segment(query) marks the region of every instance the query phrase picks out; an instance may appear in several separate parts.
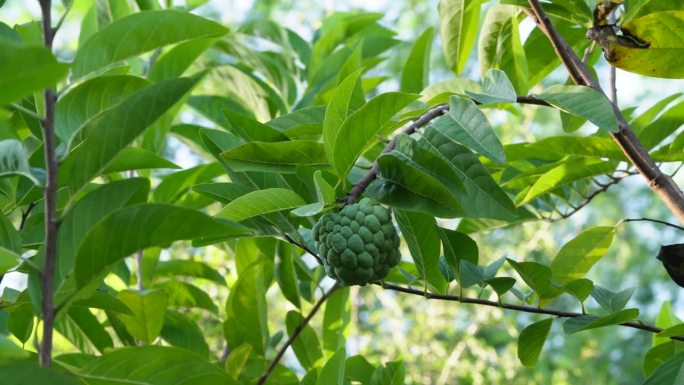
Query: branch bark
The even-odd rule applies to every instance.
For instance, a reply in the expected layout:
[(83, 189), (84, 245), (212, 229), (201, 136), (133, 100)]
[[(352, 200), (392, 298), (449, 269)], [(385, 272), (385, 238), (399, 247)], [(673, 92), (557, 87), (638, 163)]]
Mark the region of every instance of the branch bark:
[(338, 289), (342, 286), (337, 281), (328, 291), (318, 300), (309, 313), (296, 328), (285, 342), (271, 362), (266, 370), (258, 380), (257, 385), (263, 385), (278, 363), (287, 350), (301, 333), (318, 311), (326, 300)]
[[(44, 136), (44, 144), (45, 162), (47, 178), (44, 192), (45, 212), (45, 257), (44, 268), (40, 274), (42, 297), (43, 331), (39, 352), (40, 366), (45, 367), (51, 366), (53, 328), (55, 311), (53, 303), (53, 288), (54, 272), (56, 263), (58, 220), (56, 211), (57, 197), (57, 184), (58, 164), (55, 152), (55, 130), (54, 126), (56, 97), (53, 89), (49, 88), (44, 91), (45, 107), (45, 117), (41, 120)], [(48, 49), (52, 50), (54, 35), (54, 31), (51, 26), (51, 0), (40, 0), (44, 39), (44, 44)]]
[[(684, 224), (684, 194), (669, 175), (663, 173), (652, 159), (631, 128), (616, 104), (612, 103), (614, 113), (619, 125), (619, 132), (610, 134), (626, 156), (639, 172), (647, 181), (649, 186), (661, 199), (680, 222)], [(565, 66), (574, 82), (579, 85), (589, 86), (603, 93), (602, 89), (592, 76), (588, 68), (580, 59), (565, 40), (557, 33), (538, 0), (528, 0), (532, 10), (525, 10), (536, 23), (542, 32), (547, 35), (555, 51)]]
[[(561, 318), (572, 318), (588, 315), (577, 312), (571, 312), (553, 309), (503, 303), (477, 298), (462, 297), (462, 296), (427, 293), (422, 290), (418, 290), (388, 283), (383, 283), (382, 288), (413, 295), (417, 295), (429, 299), (433, 299), (451, 301), (469, 304), (473, 304), (500, 308), (529, 313), (550, 315)], [(660, 333), (663, 329), (636, 321), (632, 321), (619, 324), (623, 326), (646, 331), (653, 333)], [(670, 339), (684, 341), (684, 336), (672, 336)]]

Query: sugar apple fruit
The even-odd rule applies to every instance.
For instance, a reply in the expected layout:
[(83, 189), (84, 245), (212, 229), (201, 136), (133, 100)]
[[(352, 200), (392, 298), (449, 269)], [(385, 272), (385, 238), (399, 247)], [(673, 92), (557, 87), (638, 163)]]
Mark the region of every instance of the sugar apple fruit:
[(345, 206), (339, 213), (328, 213), (322, 216), (313, 228), (313, 236), (317, 244), (317, 250), (322, 260), (328, 276), (341, 282), (346, 285), (362, 285), (380, 280), (388, 275), (390, 269), (400, 263), (399, 237), (393, 224), (390, 211), (371, 199), (365, 197), (360, 202)]

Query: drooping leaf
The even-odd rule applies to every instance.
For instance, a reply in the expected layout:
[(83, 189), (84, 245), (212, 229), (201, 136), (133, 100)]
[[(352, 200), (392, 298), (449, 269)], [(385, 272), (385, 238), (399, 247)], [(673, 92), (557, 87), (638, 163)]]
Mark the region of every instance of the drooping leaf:
[(220, 36), (227, 33), (228, 29), (210, 20), (185, 12), (173, 10), (160, 10), (136, 13), (113, 22), (92, 35), (79, 49), (73, 63), (73, 74), (76, 79), (81, 77), (115, 62), (168, 45), (194, 39)]
[(334, 352), (345, 346), (347, 330), (351, 319), (350, 288), (344, 287), (335, 291), (328, 299), (325, 303), (325, 308), (323, 318), (323, 331), (322, 336), (324, 349), (330, 352)]
[(13, 139), (0, 140), (0, 178), (7, 176), (13, 176), (18, 175), (26, 178), (36, 185), (41, 185), (41, 183), (31, 171), (29, 164), (28, 157), (24, 148), (20, 141)]
[(493, 179), (486, 168), (482, 165), (476, 156), (466, 148), (452, 141), (432, 127), (428, 127), (423, 133), (423, 137), (418, 143), (436, 154), (441, 156), (449, 162), (461, 179), (465, 188), (465, 194), (459, 197), (459, 201), (468, 217), (513, 220), (518, 216), (517, 210), (508, 196)]
[(443, 52), (448, 66), (456, 75), (460, 74), (465, 67), (475, 42), (477, 35), (480, 11), (482, 0), (459, 0), (455, 1), (445, 0), (440, 0), (438, 7), (440, 30), (440, 34)]
[(299, 281), (296, 275), (295, 267), (295, 253), (291, 244), (283, 242), (278, 242), (276, 246), (276, 252), (278, 259), (275, 265), (275, 270), (274, 272), (276, 280), (285, 298), (297, 308), (301, 308)]
[(665, 330), (657, 335), (653, 335), (653, 346), (667, 342), (670, 338), (663, 338), (669, 335), (683, 335), (684, 335), (684, 330), (678, 331), (676, 333), (672, 334), (672, 329), (682, 325), (682, 320), (675, 314), (670, 301), (664, 301), (661, 306), (656, 321), (655, 326), (659, 327)]
[(217, 217), (231, 220), (235, 222), (239, 222), (253, 217), (270, 213), (296, 208), (304, 205), (306, 203), (294, 191), (282, 188), (270, 188), (272, 189), (259, 190), (248, 193), (234, 200), (226, 205), (217, 215)]
[(613, 132), (619, 132), (618, 124), (610, 102), (605, 95), (587, 86), (565, 85), (553, 85), (542, 92), (536, 95), (536, 97), (543, 100), (564, 112), (578, 116), (588, 120), (600, 128)]
[(183, 42), (175, 46), (161, 55), (155, 62), (151, 68), (148, 76), (150, 80), (156, 82), (182, 76), (183, 74), (201, 54), (217, 41), (215, 38), (207, 38), (205, 39), (195, 39)]
[(628, 288), (618, 292), (617, 293), (598, 285), (594, 285), (591, 295), (599, 304), (606, 311), (613, 313), (622, 310), (626, 305), (636, 289), (637, 288)]
[(212, 298), (204, 291), (192, 283), (174, 280), (170, 280), (161, 283), (155, 284), (155, 288), (163, 289), (167, 296), (169, 305), (173, 307), (192, 308), (201, 308), (209, 311), (213, 313), (218, 313), (218, 309)]
[(230, 377), (236, 380), (238, 379), (253, 349), (251, 345), (245, 343), (232, 350), (227, 359), (225, 367), (226, 371)]
[(113, 160), (102, 169), (102, 174), (116, 172), (151, 169), (178, 169), (181, 167), (174, 163), (158, 155), (151, 151), (142, 148), (134, 147), (125, 147), (119, 154), (115, 156)]
[(376, 140), (375, 136), (381, 132), (385, 124), (400, 110), (418, 97), (418, 95), (392, 92), (375, 97), (344, 120), (332, 145), (332, 163), (341, 179), (345, 178), (359, 156)]
[(6, 39), (0, 39), (0, 105), (6, 105), (43, 88), (51, 87), (66, 76), (69, 66), (58, 62), (50, 51), (43, 47), (33, 46), (24, 46)]
[(163, 325), (160, 334), (161, 338), (170, 344), (177, 347), (183, 348), (196, 353), (203, 357), (207, 357), (209, 353), (209, 348), (204, 337), (204, 331), (198, 325), (198, 323), (188, 316), (172, 309), (166, 309)]
[(143, 346), (117, 349), (97, 358), (79, 370), (78, 375), (89, 383), (108, 384), (133, 383), (141, 384), (158, 385), (173, 383), (182, 383), (188, 385), (210, 385), (219, 384), (236, 385), (237, 383), (219, 368), (197, 354), (184, 349), (162, 346)]
[(292, 211), (292, 214), (303, 217), (310, 216), (320, 213), (326, 206), (334, 203), (336, 198), (335, 189), (331, 186), (330, 186), (323, 176), (321, 170), (316, 170), (313, 175), (313, 179), (316, 191), (317, 200), (316, 202), (296, 209)]
[(82, 307), (74, 306), (69, 309), (68, 313), (55, 323), (55, 329), (69, 340), (83, 352), (91, 354), (98, 352), (103, 353), (105, 349), (113, 347), (113, 342), (109, 334), (94, 314), (87, 309)]
[(48, 384), (51, 385), (80, 385), (83, 383), (76, 376), (54, 368), (44, 368), (39, 366), (37, 362), (25, 360), (21, 361), (0, 365), (0, 377), (3, 378), (3, 384), (8, 385)]
[(349, 111), (354, 104), (354, 94), (361, 86), (361, 71), (360, 70), (351, 74), (338, 85), (327, 107), (323, 124), (323, 139), (325, 151), (329, 161), (333, 162), (335, 144), (341, 128), (349, 113)]
[(439, 231), (444, 255), (447, 262), (456, 273), (458, 273), (461, 260), (467, 260), (477, 265), (479, 257), (477, 244), (474, 240), (465, 234), (454, 230), (451, 230), (440, 227)]
[(173, 277), (178, 276), (183, 276), (201, 278), (208, 280), (223, 286), (226, 285), (225, 277), (221, 273), (204, 262), (197, 260), (172, 259), (167, 261), (160, 261), (155, 267), (154, 275), (159, 276), (169, 276)]
[(554, 318), (549, 318), (535, 323), (528, 326), (520, 333), (518, 341), (518, 357), (523, 365), (529, 367), (536, 365), (545, 342), (548, 336)]
[(502, 144), (497, 137), (483, 112), (472, 101), (453, 96), (450, 98), (449, 109), (448, 113), (443, 117), (436, 120), (433, 124), (436, 130), (451, 140), (458, 143), (466, 146), (476, 152), (481, 154), (498, 163), (504, 163), (506, 159)]
[(220, 237), (245, 235), (245, 230), (238, 225), (219, 222), (204, 214), (194, 210), (162, 204), (140, 204), (122, 208), (114, 212), (103, 220), (90, 230), (79, 247), (75, 263), (75, 275), (78, 286), (82, 287), (106, 273), (116, 262), (138, 250), (153, 246), (166, 246), (172, 242), (179, 240), (185, 240), (203, 237)]
[(402, 70), (400, 91), (410, 93), (420, 93), (429, 83), (430, 61), (430, 57), (432, 42), (434, 35), (434, 28), (430, 27), (423, 32), (416, 41), (413, 46), (410, 54)]
[(595, 227), (583, 232), (563, 246), (554, 258), (550, 265), (552, 272), (552, 279), (559, 283), (564, 284), (583, 277), (591, 268), (596, 262), (604, 256), (612, 242), (615, 231), (615, 227)]
[(394, 210), (395, 216), (403, 237), (409, 248), (412, 257), (417, 267), (422, 279), (438, 293), (443, 293), (446, 289), (447, 283), (439, 268), (440, 241), (439, 234), (439, 230), (435, 218), (425, 214), (399, 210)]

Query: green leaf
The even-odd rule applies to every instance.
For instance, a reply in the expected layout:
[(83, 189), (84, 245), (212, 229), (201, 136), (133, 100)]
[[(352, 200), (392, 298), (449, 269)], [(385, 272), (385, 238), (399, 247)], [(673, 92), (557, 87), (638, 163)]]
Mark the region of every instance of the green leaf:
[(142, 148), (134, 147), (126, 147), (102, 170), (102, 174), (134, 170), (155, 169), (180, 169), (181, 167), (153, 152)]
[[(317, 361), (323, 357), (318, 338), (314, 330), (310, 325), (306, 325), (297, 338), (293, 342), (291, 346), (300, 364), (307, 370), (311, 369)], [(303, 323), (304, 318), (299, 312), (292, 310), (287, 313), (286, 319), (287, 333), (291, 336), (292, 334), (299, 325)]]
[(480, 11), (482, 0), (459, 0), (455, 1), (445, 0), (440, 0), (438, 7), (441, 40), (443, 52), (448, 66), (457, 76), (465, 67), (475, 42), (477, 36)]
[(104, 327), (97, 318), (86, 308), (74, 306), (70, 308), (67, 314), (55, 323), (55, 329), (69, 340), (83, 352), (93, 354), (97, 352), (103, 353), (107, 349), (113, 347), (113, 342), (110, 336)]
[(584, 302), (592, 292), (594, 289), (594, 285), (592, 281), (586, 278), (582, 278), (570, 282), (564, 285), (563, 288), (566, 292), (577, 298), (580, 302)]
[[(677, 328), (677, 326), (681, 325), (682, 321), (674, 312), (670, 301), (663, 301), (658, 314), (655, 325), (665, 330), (657, 335), (653, 335), (653, 346), (664, 343), (670, 340), (669, 338), (663, 338), (668, 335), (672, 335), (670, 329)], [(684, 335), (684, 330), (682, 330), (680, 335)]]
[(604, 256), (612, 242), (615, 231), (615, 227), (595, 227), (583, 232), (562, 247), (551, 263), (550, 267), (552, 271), (552, 279), (561, 284), (565, 284), (569, 282), (583, 277), (591, 268), (596, 262)]
[(375, 142), (376, 136), (382, 132), (385, 124), (398, 112), (412, 101), (417, 99), (418, 95), (393, 92), (378, 95), (349, 116), (340, 127), (332, 147), (332, 162), (340, 178), (345, 178), (359, 156)]
[(166, 261), (160, 261), (156, 266), (154, 272), (155, 276), (183, 276), (201, 278), (208, 280), (223, 286), (226, 286), (225, 277), (215, 269), (204, 262), (196, 260), (191, 260), (173, 259)]
[(296, 276), (295, 267), (295, 254), (293, 248), (293, 246), (285, 242), (278, 242), (276, 245), (276, 253), (278, 257), (275, 267), (275, 274), (276, 280), (283, 294), (287, 300), (300, 310), (301, 308), (299, 281)]
[[(61, 282), (73, 269), (79, 246), (91, 229), (101, 220), (112, 212), (128, 205), (145, 202), (149, 191), (149, 180), (142, 178), (130, 178), (101, 185), (78, 200), (66, 213), (63, 217), (58, 235), (58, 253), (59, 257), (56, 270), (56, 283)], [(59, 304), (61, 295), (59, 290), (57, 295)]]
[(439, 230), (435, 218), (425, 214), (399, 210), (394, 210), (395, 218), (399, 226), (403, 237), (407, 244), (412, 257), (420, 274), (426, 285), (430, 285), (437, 293), (444, 293), (447, 287), (447, 283), (439, 268), (440, 241), (439, 234)]
[(387, 362), (384, 367), (378, 367), (371, 378), (370, 385), (401, 385), (405, 383), (405, 373), (406, 369), (403, 361), (394, 361), (392, 362)]
[(590, 136), (586, 137), (570, 136), (557, 136), (555, 137), (549, 137), (535, 142), (510, 144), (505, 146), (506, 157), (509, 162), (525, 159), (535, 159), (551, 161), (558, 161), (569, 155), (575, 157), (586, 157), (607, 158), (611, 160), (622, 161), (626, 161), (624, 154), (615, 144), (613, 140), (606, 137)]
[(507, 258), (508, 263), (513, 267), (523, 280), (539, 297), (540, 306), (542, 306), (550, 300), (561, 294), (561, 290), (553, 286), (551, 282), (551, 269), (547, 266), (534, 262), (517, 262)]
[(571, 334), (586, 330), (624, 323), (631, 321), (637, 318), (639, 314), (639, 309), (626, 309), (604, 316), (600, 317), (588, 315), (571, 318), (564, 323), (564, 330), (566, 334)]
[(190, 385), (236, 385), (238, 384), (219, 368), (204, 358), (187, 350), (173, 347), (153, 346), (142, 346), (117, 349), (97, 358), (79, 370), (78, 375), (89, 383), (106, 384), (140, 384), (159, 385), (172, 383)]
[(188, 316), (184, 314), (171, 309), (166, 309), (163, 326), (160, 333), (161, 338), (173, 346), (183, 348), (196, 353), (203, 357), (207, 357), (209, 353), (209, 348), (204, 338), (204, 331), (199, 327), (198, 323)]
[(506, 159), (502, 144), (497, 137), (483, 112), (471, 101), (454, 96), (450, 98), (449, 110), (445, 116), (436, 120), (433, 124), (436, 130), (454, 142), (462, 144), (476, 152), (481, 154), (498, 163), (505, 163)]
[(69, 66), (58, 62), (50, 51), (43, 47), (31, 46), (23, 46), (6, 39), (0, 39), (0, 105), (6, 105), (32, 93), (54, 85), (66, 76)]
[(169, 305), (174, 307), (193, 308), (201, 308), (209, 311), (213, 313), (218, 313), (218, 309), (211, 297), (207, 293), (191, 283), (181, 281), (172, 280), (157, 284), (154, 286), (157, 288), (163, 289), (167, 295)]
[(194, 185), (200, 183), (209, 181), (214, 178), (225, 174), (225, 171), (221, 165), (217, 163), (209, 163), (186, 169), (165, 175), (155, 189), (153, 193), (154, 202), (160, 202), (171, 203), (176, 201)]
[(544, 90), (541, 94), (534, 95), (538, 98), (567, 113), (581, 117), (590, 121), (600, 128), (613, 132), (619, 132), (618, 123), (614, 113), (610, 102), (605, 95), (589, 87), (572, 85), (554, 85)]
[(288, 137), (279, 131), (248, 116), (226, 109), (221, 112), (226, 116), (230, 124), (230, 131), (240, 137), (247, 141), (276, 142), (287, 141)]
[(75, 276), (78, 287), (82, 287), (96, 279), (101, 278), (116, 262), (138, 250), (154, 246), (166, 246), (174, 241), (194, 239), (202, 237), (219, 237), (244, 235), (245, 231), (239, 226), (219, 222), (204, 214), (194, 210), (162, 204), (140, 204), (123, 208), (114, 212), (91, 229), (79, 247), (75, 265)]
[(73, 78), (79, 78), (115, 62), (168, 45), (194, 39), (221, 36), (227, 33), (228, 29), (210, 20), (185, 12), (173, 10), (161, 10), (136, 13), (115, 21), (93, 34), (78, 50), (73, 65)]
[(83, 383), (77, 377), (70, 373), (52, 368), (43, 368), (38, 366), (37, 362), (29, 361), (23, 361), (0, 365), (0, 378), (3, 378), (3, 385), (24, 385), (35, 384), (58, 385), (80, 385)]
[(229, 318), (233, 319), (237, 328), (234, 332), (240, 333), (244, 341), (250, 344), (256, 353), (263, 355), (264, 354), (269, 332), (267, 324), (266, 301), (265, 294), (268, 287), (268, 280), (266, 276), (266, 261), (260, 260), (250, 266), (240, 274), (238, 279), (231, 289), (226, 305), (226, 312)]
[(82, 137), (86, 140), (71, 153), (67, 162), (71, 162), (69, 185), (73, 191), (77, 191), (92, 178), (100, 173), (122, 149), (127, 146), (149, 126), (171, 107), (197, 83), (199, 77), (182, 78), (161, 82), (145, 88), (129, 97), (115, 107), (110, 109), (91, 120), (81, 129)]
[(461, 259), (462, 260), (467, 260), (477, 265), (479, 257), (479, 250), (476, 242), (466, 234), (453, 230), (451, 230), (440, 227), (439, 229), (439, 234), (445, 259), (450, 267), (458, 274)]
[(518, 94), (526, 94), (528, 89), (528, 74), (527, 63), (518, 30), (518, 7), (499, 4), (495, 4), (487, 10), (479, 36), (478, 47), (478, 57), (482, 74), (492, 68), (498, 68), (507, 73)]
[(402, 70), (400, 88), (401, 92), (414, 93), (419, 93), (429, 84), (430, 62), (430, 56), (432, 43), (434, 36), (434, 28), (430, 27), (423, 32), (418, 38), (414, 44), (407, 60)]
[[(658, 338), (662, 338), (664, 343), (670, 340), (669, 338), (664, 338), (667, 337), (680, 336), (684, 336), (684, 323), (681, 323), (668, 328), (667, 328), (663, 330), (659, 333), (657, 335)], [(657, 346), (657, 344), (653, 345)]]
[[(647, 351), (644, 357), (643, 369), (645, 377), (650, 377), (655, 371), (658, 368), (678, 353), (682, 352), (682, 347), (680, 342), (670, 340), (667, 342), (656, 346)], [(660, 383), (658, 382), (654, 382), (653, 385)]]
[(611, 173), (615, 170), (617, 163), (615, 162), (592, 158), (575, 158), (573, 157), (542, 174), (529, 189), (521, 200), (515, 203), (521, 205), (528, 203), (534, 199), (547, 193), (561, 186), (594, 176)]
[(216, 42), (216, 38), (207, 38), (205, 39), (199, 39), (191, 40), (178, 44), (169, 50), (160, 55), (151, 68), (148, 76), (150, 80), (157, 82), (182, 76), (183, 74), (199, 56)]
[(35, 316), (33, 306), (29, 303), (25, 303), (14, 308), (7, 318), (6, 323), (7, 330), (23, 344), (29, 340), (33, 331), (34, 321)]
[(417, 142), (432, 152), (442, 157), (450, 163), (462, 181), (466, 191), (458, 198), (468, 217), (512, 220), (518, 217), (517, 210), (506, 193), (502, 190), (476, 156), (466, 148), (452, 141), (432, 127), (428, 127), (423, 134), (423, 138)]
[(55, 124), (55, 132), (58, 138), (65, 143), (69, 143), (73, 137), (85, 123), (104, 111), (116, 106), (140, 90), (150, 85), (149, 81), (139, 77), (130, 75), (109, 75), (93, 78), (79, 84), (58, 100), (56, 105)]
[(1, 246), (0, 247), (0, 274), (3, 274), (17, 265), (18, 265), (21, 260), (21, 256), (15, 252), (7, 249)]
[(232, 350), (228, 356), (226, 361), (225, 370), (231, 378), (237, 380), (239, 377), (252, 351), (252, 346), (245, 343)]
[(369, 383), (374, 372), (376, 368), (371, 364), (361, 355), (356, 355), (351, 357), (347, 358), (345, 366), (345, 372), (346, 378), (352, 381), (356, 381), (365, 384)]
[(0, 215), (0, 245), (9, 251), (17, 253), (21, 253), (21, 240), (20, 233), (16, 229), (8, 217), (4, 215)]
[(297, 141), (265, 142), (248, 142), (224, 152), (220, 155), (233, 171), (255, 171), (289, 173), (294, 173), (296, 166), (327, 167), (328, 163), (323, 144), (306, 140), (295, 140)]
[(323, 319), (323, 348), (328, 351), (334, 352), (345, 346), (347, 330), (349, 326), (351, 317), (350, 290), (347, 286), (335, 291), (328, 299), (325, 303), (325, 307)]
[(514, 103), (517, 101), (517, 97), (515, 89), (510, 81), (504, 72), (500, 70), (491, 68), (486, 72), (482, 80), (482, 88), (481, 92), (475, 92), (466, 90), (465, 94), (481, 104), (510, 103)]
[(464, 259), (460, 261), (458, 271), (458, 280), (461, 287), (466, 288), (470, 287), (477, 284), (478, 285), (482, 284), (486, 278), (483, 269), (479, 266), (467, 260)]
[(345, 377), (345, 366), (346, 350), (345, 348), (341, 348), (327, 361), (320, 371), (316, 384), (318, 385), (343, 384)]
[(500, 297), (507, 292), (510, 291), (516, 282), (515, 278), (509, 277), (495, 277), (493, 278), (485, 279), (485, 283), (491, 287), (497, 294)]
[(534, 323), (526, 327), (520, 334), (518, 340), (518, 357), (523, 365), (527, 367), (531, 367), (535, 366), (538, 360), (545, 342), (549, 334), (551, 326), (552, 326), (553, 318), (550, 318)]
[(239, 222), (246, 219), (266, 214), (299, 207), (305, 204), (301, 197), (291, 190), (280, 188), (270, 188), (272, 189), (259, 190), (248, 193), (234, 200), (226, 205), (216, 216), (220, 218), (228, 219), (235, 222)]
[(163, 326), (167, 302), (167, 294), (162, 290), (157, 289), (141, 291), (141, 292), (126, 289), (119, 292), (118, 297), (132, 312), (132, 316), (123, 314), (120, 316), (125, 325), (128, 332), (136, 338), (147, 344), (152, 343), (159, 335)]
[[(630, 20), (621, 25), (621, 30), (629, 37), (624, 37), (620, 40), (610, 36), (606, 40), (604, 50), (606, 59), (614, 66), (623, 70), (652, 77), (669, 78), (684, 78), (681, 55), (684, 50), (684, 10), (668, 11), (652, 13), (641, 17)], [(623, 43), (626, 39), (627, 43)]]
[(326, 109), (323, 125), (323, 140), (325, 150), (328, 160), (332, 162), (336, 139), (339, 134), (341, 128), (348, 115), (350, 110), (354, 103), (354, 94), (361, 86), (361, 79), (362, 69), (351, 74), (338, 85)]
[(604, 310), (613, 313), (622, 310), (626, 305), (636, 289), (635, 287), (626, 289), (616, 293), (599, 285), (594, 285), (591, 295)]
[(316, 202), (296, 209), (292, 211), (292, 214), (297, 216), (306, 217), (315, 215), (321, 212), (327, 206), (336, 202), (336, 196), (334, 188), (328, 184), (328, 182), (323, 178), (321, 170), (316, 170), (313, 175), (313, 179), (316, 191), (317, 200)]
[(7, 176), (13, 176), (18, 175), (26, 178), (36, 185), (41, 185), (41, 182), (33, 174), (30, 169), (28, 157), (24, 148), (20, 141), (13, 139), (0, 140), (0, 178)]

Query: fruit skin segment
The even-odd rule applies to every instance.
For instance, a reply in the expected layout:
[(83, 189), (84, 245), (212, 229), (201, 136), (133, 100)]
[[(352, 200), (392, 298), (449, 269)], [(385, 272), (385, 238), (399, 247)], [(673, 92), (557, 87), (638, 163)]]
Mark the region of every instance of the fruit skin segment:
[(339, 281), (346, 285), (363, 285), (381, 280), (388, 275), (390, 269), (400, 263), (401, 255), (399, 249), (400, 240), (397, 231), (392, 222), (391, 212), (372, 199), (364, 198), (360, 202), (346, 206), (337, 213), (328, 213), (322, 216), (313, 228), (313, 235), (317, 245), (317, 250), (323, 262), (327, 275), (331, 278)]

